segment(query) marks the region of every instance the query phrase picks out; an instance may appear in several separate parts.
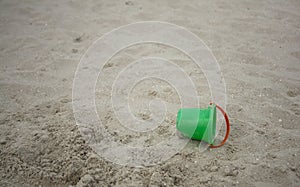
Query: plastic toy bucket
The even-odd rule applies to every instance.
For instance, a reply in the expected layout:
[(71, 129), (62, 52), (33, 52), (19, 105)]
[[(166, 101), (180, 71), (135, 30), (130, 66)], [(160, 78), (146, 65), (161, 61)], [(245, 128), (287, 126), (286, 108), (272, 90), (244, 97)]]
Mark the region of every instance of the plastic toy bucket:
[[(227, 115), (222, 108), (217, 105), (213, 104), (212, 103), (209, 107), (204, 109), (200, 108), (183, 108), (179, 109), (177, 116), (177, 120), (176, 125), (177, 130), (181, 132), (184, 136), (195, 140), (201, 140), (211, 144), (210, 148), (214, 148), (219, 147), (225, 144), (226, 140), (228, 139), (230, 128), (229, 120)], [(224, 116), (226, 123), (226, 134), (223, 140), (220, 144), (220, 145), (215, 146), (213, 145), (216, 134), (216, 120), (217, 116), (216, 109), (217, 108), (221, 111)]]

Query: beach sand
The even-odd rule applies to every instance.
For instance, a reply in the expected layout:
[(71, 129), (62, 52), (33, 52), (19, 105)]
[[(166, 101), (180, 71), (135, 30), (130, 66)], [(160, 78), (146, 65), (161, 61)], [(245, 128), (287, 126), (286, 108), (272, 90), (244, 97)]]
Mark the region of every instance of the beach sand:
[[(169, 0), (157, 1), (99, 1), (93, 0), (37, 1), (0, 0), (0, 172), (0, 186), (62, 185), (95, 186), (268, 186), (300, 186), (300, 28), (300, 1), (295, 0), (279, 1), (237, 1), (173, 1)], [(186, 28), (203, 40), (212, 51), (218, 62), (226, 82), (227, 110), (231, 123), (231, 133), (228, 141), (223, 147), (200, 152), (196, 141), (192, 141), (181, 151), (163, 163), (150, 167), (137, 168), (119, 165), (111, 162), (96, 154), (87, 144), (76, 126), (72, 106), (72, 87), (76, 69), (82, 56), (93, 42), (104, 34), (118, 27), (135, 22), (151, 20), (169, 22)], [(97, 110), (103, 123), (112, 134), (120, 127), (109, 102), (111, 86), (117, 75), (126, 65), (139, 58), (150, 56), (156, 56), (169, 59), (185, 70), (194, 82), (204, 108), (209, 104), (209, 89), (203, 73), (186, 57), (172, 48), (155, 44), (147, 44), (130, 47), (120, 52), (105, 65), (96, 85), (96, 96)], [(168, 136), (175, 127), (176, 113), (180, 105), (179, 99), (172, 87), (161, 80), (144, 80), (132, 90), (132, 113), (142, 120), (147, 120), (151, 117), (145, 107), (152, 98), (158, 98), (169, 104), (165, 107), (170, 109), (166, 116), (165, 124), (149, 136), (140, 136), (128, 133), (114, 133), (114, 140), (126, 144), (133, 145), (136, 141), (144, 146), (150, 146), (158, 143)]]

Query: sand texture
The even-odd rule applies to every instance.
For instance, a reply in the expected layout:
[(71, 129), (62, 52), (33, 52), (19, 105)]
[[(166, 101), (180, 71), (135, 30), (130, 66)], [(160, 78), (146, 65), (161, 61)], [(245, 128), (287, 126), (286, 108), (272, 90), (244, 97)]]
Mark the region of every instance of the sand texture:
[[(34, 1), (0, 0), (0, 186), (50, 186), (54, 185), (65, 186), (246, 186), (300, 186), (300, 18), (300, 1), (296, 0), (278, 1), (240, 0), (220, 1), (174, 1), (170, 0), (154, 1), (98, 1), (94, 0)], [(75, 73), (81, 57), (92, 43), (104, 34), (120, 26), (136, 22), (150, 20), (169, 22), (186, 28), (203, 40), (212, 51), (218, 62), (226, 82), (227, 110), (232, 124), (229, 140), (223, 147), (202, 152), (198, 151), (198, 142), (192, 141), (181, 151), (163, 163), (150, 167), (138, 168), (118, 165), (99, 156), (89, 147), (79, 131), (74, 118), (72, 104), (72, 90)], [(150, 112), (147, 107), (150, 101), (156, 99), (165, 102), (167, 111), (161, 125), (150, 133), (137, 133), (128, 131), (120, 125), (110, 101), (112, 86), (117, 76), (124, 68), (137, 59), (153, 56), (170, 60), (183, 69), (195, 84), (197, 92), (201, 98), (201, 106), (206, 107), (210, 101), (209, 87), (202, 71), (185, 55), (173, 48), (157, 44), (144, 44), (129, 47), (114, 56), (103, 68), (98, 78), (95, 91), (97, 110), (103, 125), (113, 136), (115, 141), (132, 146), (152, 146), (164, 140), (174, 132), (177, 111), (180, 106), (180, 101), (175, 89), (162, 80), (156, 79), (146, 79), (136, 84), (131, 91), (130, 105), (132, 114), (142, 121), (151, 121), (154, 114)], [(125, 83), (129, 80), (125, 78), (120, 79)], [(219, 139), (225, 133), (222, 129)], [(159, 103), (153, 107), (161, 108)]]

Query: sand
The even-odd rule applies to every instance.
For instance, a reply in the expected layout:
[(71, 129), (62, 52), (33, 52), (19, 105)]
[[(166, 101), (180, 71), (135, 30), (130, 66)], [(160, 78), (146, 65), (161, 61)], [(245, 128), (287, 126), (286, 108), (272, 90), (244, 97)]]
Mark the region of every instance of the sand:
[[(300, 186), (300, 180), (300, 116), (300, 4), (298, 0), (278, 1), (192, 1), (188, 2), (180, 1), (97, 1), (93, 0), (81, 1), (29, 1), (1, 0), (0, 5), (0, 134), (0, 186), (62, 185), (95, 186), (277, 186)], [(133, 167), (118, 165), (96, 154), (89, 146), (79, 131), (74, 118), (72, 104), (72, 89), (75, 73), (81, 57), (92, 43), (104, 34), (120, 26), (136, 22), (151, 20), (169, 22), (187, 28), (203, 40), (212, 51), (218, 62), (226, 82), (227, 108), (231, 123), (231, 133), (228, 141), (223, 147), (200, 152), (196, 141), (192, 141), (182, 150), (167, 160), (155, 166), (143, 167)], [(144, 57), (155, 56), (171, 60), (185, 71), (191, 77), (201, 98), (201, 106), (206, 107), (209, 102), (209, 90), (205, 77), (192, 61), (178, 51), (166, 46), (154, 44), (146, 44), (129, 47), (117, 54), (105, 65), (96, 85), (96, 106), (102, 122), (113, 135), (115, 141), (130, 145), (150, 146), (159, 143), (172, 134), (180, 101), (174, 89), (163, 81), (154, 79), (146, 80), (136, 85), (131, 94), (134, 99), (130, 105), (133, 113), (138, 119), (147, 121), (151, 119), (147, 106), (150, 100), (157, 99), (164, 100), (168, 109), (163, 126), (159, 126), (152, 134), (139, 134), (122, 131), (110, 103), (110, 91), (117, 74), (134, 60)], [(218, 139), (225, 133), (223, 129)]]

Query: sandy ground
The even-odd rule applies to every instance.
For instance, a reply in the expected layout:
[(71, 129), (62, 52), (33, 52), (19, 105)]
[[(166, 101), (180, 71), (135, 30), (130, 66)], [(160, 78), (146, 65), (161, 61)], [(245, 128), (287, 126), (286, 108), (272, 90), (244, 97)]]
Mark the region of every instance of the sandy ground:
[[(32, 1), (0, 0), (0, 7), (0, 135), (0, 186), (60, 185), (129, 186), (260, 186), (300, 186), (300, 123), (300, 2), (296, 0), (280, 1), (189, 1), (100, 1), (93, 0), (81, 1), (77, 0), (61, 1)], [(81, 57), (94, 40), (114, 28), (134, 22), (148, 20), (166, 21), (185, 27), (196, 34), (211, 48), (219, 63), (226, 81), (227, 93), (227, 108), (232, 124), (232, 130), (229, 141), (221, 148), (199, 153), (196, 142), (190, 142), (185, 149), (160, 165), (143, 168), (134, 168), (118, 165), (105, 160), (94, 153), (85, 142), (77, 128), (72, 109), (72, 85), (75, 72)], [(115, 77), (122, 68), (133, 60), (150, 55), (156, 55), (173, 60), (187, 72), (196, 83), (199, 94), (203, 96), (203, 103), (209, 103), (206, 81), (201, 71), (196, 69), (191, 62), (174, 49), (152, 44), (129, 48), (116, 55), (104, 68), (97, 85), (96, 99), (98, 112), (102, 114), (101, 119), (112, 133), (116, 129), (117, 122), (109, 105), (110, 87)], [(141, 138), (132, 134), (115, 134), (116, 141), (128, 144), (139, 138), (148, 146), (160, 141), (173, 129), (179, 100), (177, 94), (163, 82), (156, 80), (146, 80), (134, 89), (132, 94), (142, 104), (152, 98), (159, 98), (167, 102), (172, 111), (167, 116), (166, 125), (156, 131), (151, 137)], [(149, 119), (148, 112), (143, 110), (143, 106), (132, 103), (133, 113), (143, 120)]]

